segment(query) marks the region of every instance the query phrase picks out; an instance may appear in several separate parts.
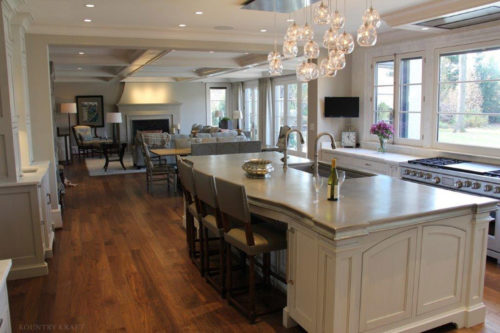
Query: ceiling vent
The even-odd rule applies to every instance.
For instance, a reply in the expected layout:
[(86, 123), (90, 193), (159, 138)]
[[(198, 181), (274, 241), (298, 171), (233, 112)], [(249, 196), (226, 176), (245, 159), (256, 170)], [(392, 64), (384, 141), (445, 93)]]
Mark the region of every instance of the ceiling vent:
[(453, 14), (422, 22), (416, 23), (416, 26), (445, 29), (451, 30), (490, 22), (500, 20), (500, 6), (489, 6), (476, 9), (470, 10), (456, 14)]

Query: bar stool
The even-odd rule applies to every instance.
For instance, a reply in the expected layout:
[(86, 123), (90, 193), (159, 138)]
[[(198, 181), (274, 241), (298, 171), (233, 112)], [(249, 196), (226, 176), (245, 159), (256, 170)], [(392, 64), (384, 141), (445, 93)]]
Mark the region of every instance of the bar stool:
[[(197, 207), (199, 207), (199, 219), (201, 222), (201, 228), (200, 235), (203, 257), (205, 277), (207, 281), (220, 293), (222, 297), (225, 297), (225, 264), (224, 253), (225, 247), (223, 227), (219, 208), (218, 208), (215, 182), (214, 177), (193, 169), (194, 182), (196, 197), (198, 201)], [(210, 264), (210, 257), (215, 254), (219, 256), (219, 266), (214, 268), (217, 273), (213, 274), (213, 270)], [(218, 241), (218, 250), (213, 252), (209, 244), (213, 240)], [(215, 235), (214, 238), (209, 236)]]
[[(195, 192), (193, 176), (193, 169), (191, 164), (188, 164), (184, 159), (178, 159), (178, 169), (182, 190), (185, 200), (186, 231), (186, 236), (188, 247), (189, 255), (194, 264), (198, 267), (203, 277), (205, 272), (203, 262), (202, 247), (198, 233), (199, 227), (197, 228), (195, 224), (195, 217), (198, 222), (199, 215), (198, 210), (195, 200)], [(196, 249), (196, 243), (200, 244), (198, 252)], [(199, 258), (199, 260), (195, 259)]]
[[(287, 245), (286, 238), (286, 234), (277, 230), (271, 223), (262, 223), (258, 224), (252, 223), (256, 220), (250, 214), (245, 187), (217, 178), (216, 177), (217, 200), (219, 207), (224, 228), (224, 239), (226, 243), (226, 294), (228, 301), (245, 314), (249, 319), (251, 323), (254, 323), (257, 316), (281, 310), (281, 308), (274, 309), (265, 313), (256, 313), (255, 276), (255, 256), (262, 254), (264, 263), (263, 271), (265, 280), (269, 285), (270, 275), (270, 252), (286, 249)], [(232, 282), (232, 272), (231, 247), (233, 246), (245, 253), (249, 261), (248, 306), (245, 306), (234, 297)], [(230, 218), (239, 221), (243, 225), (242, 227), (230, 225)]]

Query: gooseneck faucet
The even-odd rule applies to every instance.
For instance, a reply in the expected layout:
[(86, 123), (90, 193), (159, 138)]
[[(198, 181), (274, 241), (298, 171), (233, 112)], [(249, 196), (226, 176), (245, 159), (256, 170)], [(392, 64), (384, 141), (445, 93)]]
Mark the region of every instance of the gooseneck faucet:
[(331, 141), (331, 145), (332, 149), (336, 149), (336, 143), (333, 135), (327, 132), (323, 132), (318, 134), (315, 140), (314, 149), (314, 156), (313, 173), (313, 177), (317, 177), (319, 173), (318, 168), (319, 161), (318, 144), (319, 139), (323, 136), (329, 136)]
[(288, 156), (287, 148), (288, 146), (288, 141), (290, 134), (292, 134), (294, 132), (298, 133), (298, 135), (300, 139), (301, 144), (304, 144), (305, 142), (303, 138), (303, 136), (300, 130), (298, 129), (291, 129), (289, 130), (288, 130), (285, 136), (285, 144), (283, 152), (284, 154), (284, 159), (283, 157), (284, 163), (283, 168), (285, 171), (288, 167), (288, 160), (287, 162)]

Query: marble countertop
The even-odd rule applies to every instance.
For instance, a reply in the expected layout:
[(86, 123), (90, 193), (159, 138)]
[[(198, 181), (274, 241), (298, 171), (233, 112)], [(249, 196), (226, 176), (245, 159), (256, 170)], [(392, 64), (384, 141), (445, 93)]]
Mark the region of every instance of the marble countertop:
[(375, 150), (366, 149), (360, 148), (341, 148), (333, 149), (324, 147), (323, 150), (331, 152), (337, 154), (342, 154), (342, 155), (358, 157), (375, 161), (379, 161), (387, 163), (398, 164), (401, 162), (406, 162), (409, 160), (417, 159), (422, 157), (388, 152), (382, 153)]
[(6, 259), (8, 260), (0, 260), (0, 286), (4, 284), (10, 271), (12, 264), (12, 260), (10, 259)]
[(34, 163), (30, 166), (22, 169), (23, 170), (22, 175), (17, 182), (13, 181), (0, 181), (0, 187), (22, 186), (39, 184), (46, 173), (50, 165), (50, 161), (45, 161), (39, 162)]
[[(311, 174), (288, 167), (287, 172), (283, 170), (281, 160), (282, 154), (274, 152), (262, 153), (200, 156), (191, 156), (186, 158), (194, 163), (194, 168), (232, 182), (245, 185), (250, 204), (270, 206), (295, 212), (299, 216), (304, 217), (314, 225), (334, 235), (341, 232), (345, 234), (367, 234), (373, 226), (415, 220), (427, 216), (460, 210), (468, 210), (472, 212), (492, 209), (497, 202), (493, 199), (465, 194), (380, 175), (371, 177), (347, 179), (341, 187), (341, 199), (336, 202), (326, 200), (326, 178), (319, 194), (319, 200), (316, 204)], [(241, 168), (244, 161), (251, 158), (263, 158), (271, 160), (275, 169), (269, 179), (249, 179)], [(307, 159), (290, 156), (289, 165), (309, 163)]]

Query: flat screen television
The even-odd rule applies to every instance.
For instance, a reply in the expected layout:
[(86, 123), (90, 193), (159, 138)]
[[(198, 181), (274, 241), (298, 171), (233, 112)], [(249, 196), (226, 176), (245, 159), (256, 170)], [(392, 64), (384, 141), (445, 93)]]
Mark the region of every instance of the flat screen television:
[(325, 97), (324, 109), (325, 117), (336, 117), (355, 118), (359, 117), (359, 97)]

